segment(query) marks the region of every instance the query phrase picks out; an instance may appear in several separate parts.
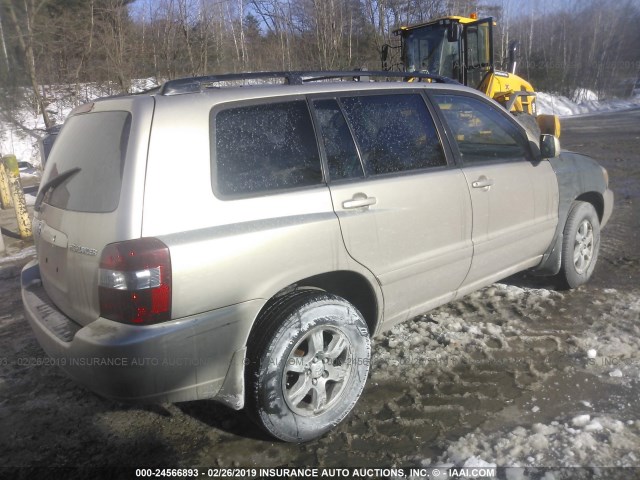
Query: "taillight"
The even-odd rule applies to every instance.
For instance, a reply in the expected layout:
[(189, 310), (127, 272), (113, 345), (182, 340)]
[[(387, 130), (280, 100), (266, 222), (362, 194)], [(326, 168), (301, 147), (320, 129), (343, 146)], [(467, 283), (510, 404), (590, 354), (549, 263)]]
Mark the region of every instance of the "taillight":
[(157, 323), (170, 320), (171, 316), (171, 265), (169, 249), (164, 243), (155, 238), (143, 238), (106, 245), (102, 253), (99, 271), (99, 299), (101, 316), (115, 321), (140, 325)]

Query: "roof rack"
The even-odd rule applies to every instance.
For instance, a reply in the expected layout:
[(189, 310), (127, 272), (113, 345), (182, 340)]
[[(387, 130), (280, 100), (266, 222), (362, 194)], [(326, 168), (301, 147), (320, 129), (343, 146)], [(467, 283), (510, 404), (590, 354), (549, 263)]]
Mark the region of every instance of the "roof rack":
[(193, 77), (171, 80), (164, 83), (160, 89), (160, 95), (171, 95), (187, 93), (198, 93), (208, 88), (216, 88), (215, 83), (243, 80), (272, 79), (284, 79), (284, 84), (293, 85), (301, 85), (308, 82), (345, 78), (350, 78), (354, 81), (368, 81), (370, 77), (398, 78), (411, 79), (427, 79), (437, 83), (447, 83), (458, 84), (458, 82), (449, 78), (431, 74), (414, 72), (369, 71), (362, 70), (355, 70), (351, 71), (283, 71), (239, 73)]

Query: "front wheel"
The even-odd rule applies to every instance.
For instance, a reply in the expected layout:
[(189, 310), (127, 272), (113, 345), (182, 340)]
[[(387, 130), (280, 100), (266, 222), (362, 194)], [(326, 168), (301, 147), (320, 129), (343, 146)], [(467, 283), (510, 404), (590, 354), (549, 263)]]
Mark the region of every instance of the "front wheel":
[(600, 242), (600, 225), (598, 216), (593, 206), (585, 202), (574, 202), (569, 212), (563, 233), (562, 258), (561, 268), (558, 278), (562, 287), (569, 288), (575, 288), (587, 282), (592, 274), (598, 258)]
[(310, 290), (295, 292), (275, 301), (256, 325), (249, 340), (249, 362), (247, 366), (248, 406), (253, 417), (267, 432), (284, 441), (303, 442), (317, 438), (341, 422), (355, 405), (364, 387), (369, 369), (371, 346), (367, 324), (354, 306), (342, 298), (319, 291)]

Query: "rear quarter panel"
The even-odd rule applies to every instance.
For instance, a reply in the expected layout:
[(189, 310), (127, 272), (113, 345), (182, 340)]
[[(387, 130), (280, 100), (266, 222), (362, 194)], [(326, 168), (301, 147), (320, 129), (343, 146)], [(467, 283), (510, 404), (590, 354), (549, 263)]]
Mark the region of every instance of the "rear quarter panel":
[(171, 251), (173, 292), (172, 317), (179, 318), (255, 299), (268, 299), (286, 286), (313, 275), (339, 270), (350, 270), (360, 272), (376, 285), (373, 275), (347, 256), (328, 187), (324, 185), (249, 198), (224, 200), (214, 196), (211, 179), (211, 154), (209, 126), (209, 114), (216, 102), (208, 95), (158, 97), (150, 141), (146, 181), (142, 235), (158, 237), (168, 245)]

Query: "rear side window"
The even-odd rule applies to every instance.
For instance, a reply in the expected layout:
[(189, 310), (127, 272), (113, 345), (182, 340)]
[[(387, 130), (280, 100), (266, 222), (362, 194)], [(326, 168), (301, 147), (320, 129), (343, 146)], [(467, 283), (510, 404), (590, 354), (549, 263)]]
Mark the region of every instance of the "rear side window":
[(489, 161), (519, 159), (528, 158), (527, 141), (512, 122), (506, 118), (495, 108), (478, 99), (457, 95), (434, 95), (435, 100), (454, 134), (462, 159), (464, 163), (473, 163)]
[(318, 100), (313, 102), (327, 159), (329, 174), (331, 181), (363, 177), (364, 173), (359, 156), (347, 123), (336, 100)]
[(64, 181), (49, 190), (44, 200), (48, 204), (61, 209), (83, 212), (100, 213), (112, 212), (117, 208), (119, 201), (127, 147), (131, 124), (131, 114), (123, 111), (110, 111), (84, 114), (71, 117), (67, 120), (57, 139), (47, 163), (42, 182), (43, 186), (59, 175), (77, 168), (77, 173), (71, 175)]
[(361, 152), (367, 175), (375, 175), (442, 166), (447, 164), (432, 118), (421, 96), (417, 94), (393, 94), (389, 95), (361, 96), (341, 98), (343, 106), (354, 131)]
[(309, 112), (306, 101), (291, 101), (287, 102), (231, 108), (212, 113), (212, 120), (215, 124), (215, 167), (211, 170), (214, 174), (213, 184), (219, 193), (226, 196), (235, 196), (317, 185), (323, 182), (320, 159)]

